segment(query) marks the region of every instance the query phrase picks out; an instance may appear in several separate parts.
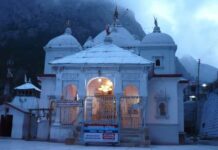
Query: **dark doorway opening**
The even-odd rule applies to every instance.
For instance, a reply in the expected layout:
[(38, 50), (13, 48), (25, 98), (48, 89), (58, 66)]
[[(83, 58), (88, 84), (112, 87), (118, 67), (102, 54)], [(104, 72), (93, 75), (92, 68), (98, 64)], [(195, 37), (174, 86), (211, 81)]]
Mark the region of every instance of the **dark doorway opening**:
[(0, 130), (0, 136), (7, 137), (11, 137), (12, 129), (13, 115), (1, 115)]

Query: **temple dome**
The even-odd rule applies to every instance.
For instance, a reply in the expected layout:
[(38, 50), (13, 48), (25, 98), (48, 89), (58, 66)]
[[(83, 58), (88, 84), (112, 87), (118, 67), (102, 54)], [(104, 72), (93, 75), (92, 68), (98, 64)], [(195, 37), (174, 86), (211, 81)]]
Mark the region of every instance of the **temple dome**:
[(82, 49), (80, 44), (74, 36), (72, 36), (72, 32), (70, 28), (66, 28), (65, 31), (65, 33), (50, 40), (45, 47), (46, 48), (75, 48)]
[[(120, 25), (118, 26), (112, 26), (110, 31), (110, 37), (111, 37), (113, 41), (113, 45), (114, 44), (120, 47), (135, 47), (139, 45), (140, 43), (140, 41), (136, 40), (134, 36), (126, 29), (122, 26)], [(94, 41), (95, 45), (96, 45), (100, 44), (104, 42), (105, 36), (108, 34), (104, 31), (103, 31), (97, 35), (94, 39)]]
[(91, 36), (90, 36), (84, 44), (83, 47), (83, 48), (87, 49), (85, 48), (90, 48), (94, 46), (94, 42)]
[(143, 38), (142, 43), (144, 45), (175, 45), (175, 43), (172, 37), (167, 34), (159, 32), (155, 32), (148, 34)]
[(155, 46), (155, 45), (159, 46), (160, 45), (165, 46), (163, 45), (171, 46), (175, 46), (175, 43), (172, 37), (169, 35), (165, 33), (162, 33), (159, 26), (158, 25), (157, 19), (155, 17), (154, 19), (154, 23), (155, 25), (152, 33), (146, 35), (142, 41), (142, 45), (150, 45)]

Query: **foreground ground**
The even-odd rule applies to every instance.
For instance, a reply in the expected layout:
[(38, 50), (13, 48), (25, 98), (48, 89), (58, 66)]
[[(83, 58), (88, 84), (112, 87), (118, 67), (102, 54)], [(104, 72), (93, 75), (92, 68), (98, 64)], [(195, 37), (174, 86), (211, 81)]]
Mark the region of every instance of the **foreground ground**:
[(130, 150), (128, 149), (145, 150), (218, 150), (218, 146), (197, 145), (170, 146), (162, 145), (164, 146), (151, 146), (146, 148), (128, 147), (114, 147), (106, 146), (108, 147), (98, 146), (89, 146), (67, 145), (60, 143), (52, 143), (44, 142), (26, 141), (18, 140), (4, 139), (0, 139), (0, 150), (87, 150), (103, 150), (101, 149), (108, 150), (114, 149), (117, 150)]

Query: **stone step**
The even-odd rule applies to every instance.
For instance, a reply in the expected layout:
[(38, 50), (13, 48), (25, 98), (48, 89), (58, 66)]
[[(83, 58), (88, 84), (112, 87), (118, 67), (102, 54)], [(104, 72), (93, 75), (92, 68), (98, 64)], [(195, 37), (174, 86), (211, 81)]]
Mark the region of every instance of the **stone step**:
[(131, 129), (129, 130), (121, 130), (120, 135), (122, 137), (137, 137), (141, 138), (145, 137), (145, 132), (141, 131), (142, 130), (138, 131), (140, 130)]
[(146, 141), (132, 142), (122, 142), (121, 140), (120, 144), (121, 146), (130, 147), (146, 147), (150, 145), (151, 144), (150, 140), (144, 140)]
[(147, 129), (139, 128), (125, 128), (120, 130), (122, 132), (143, 132)]
[(122, 137), (124, 138), (120, 138), (121, 142), (132, 142), (143, 141), (144, 139), (143, 138), (135, 137)]
[(129, 137), (132, 138), (130, 137), (137, 138), (144, 138), (145, 137), (144, 133), (120, 133), (120, 137), (123, 138)]
[(120, 136), (120, 139), (139, 139), (137, 140), (146, 139), (142, 136)]
[(122, 146), (149, 146), (150, 144), (150, 142), (148, 134), (148, 129), (140, 128), (134, 129), (130, 128), (132, 129), (121, 129), (120, 134), (120, 138), (121, 142), (120, 140)]
[(67, 145), (71, 145), (75, 144), (76, 139), (74, 138), (66, 138), (65, 141), (66, 146)]
[(124, 134), (128, 135), (126, 134), (132, 135), (130, 134), (139, 135), (143, 134), (144, 135), (146, 133), (142, 132), (135, 132), (133, 131), (129, 132), (131, 131), (127, 132), (123, 132), (123, 131), (119, 133), (124, 135)]

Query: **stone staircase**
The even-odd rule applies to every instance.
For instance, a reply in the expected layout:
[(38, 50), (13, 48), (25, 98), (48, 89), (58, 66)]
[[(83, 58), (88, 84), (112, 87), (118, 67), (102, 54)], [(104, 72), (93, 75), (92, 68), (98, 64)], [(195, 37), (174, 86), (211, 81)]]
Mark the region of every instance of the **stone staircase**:
[[(136, 147), (140, 147), (149, 146), (151, 142), (150, 141), (148, 134), (148, 129), (146, 128), (145, 130), (144, 128), (136, 129), (127, 128), (125, 129), (121, 129), (120, 134), (120, 146)], [(77, 144), (81, 145), (83, 144), (81, 139), (82, 137), (82, 131), (81, 133), (82, 126), (78, 126), (80, 125), (74, 127), (74, 128), (70, 134), (69, 138), (65, 139), (65, 144), (70, 145)]]
[(150, 144), (150, 140), (148, 134), (148, 129), (146, 128), (135, 128), (137, 129), (131, 128), (124, 128), (126, 129), (121, 129), (120, 134), (120, 145), (123, 146), (149, 146)]

